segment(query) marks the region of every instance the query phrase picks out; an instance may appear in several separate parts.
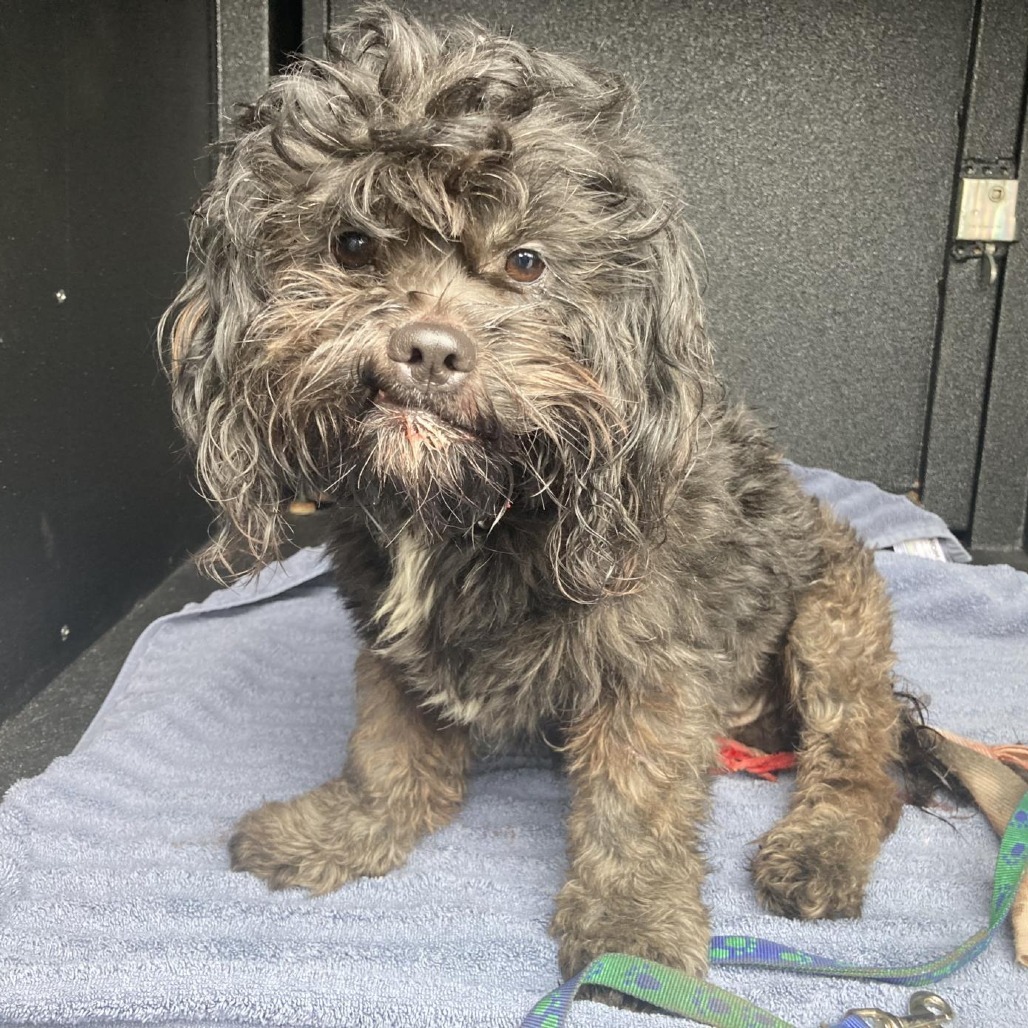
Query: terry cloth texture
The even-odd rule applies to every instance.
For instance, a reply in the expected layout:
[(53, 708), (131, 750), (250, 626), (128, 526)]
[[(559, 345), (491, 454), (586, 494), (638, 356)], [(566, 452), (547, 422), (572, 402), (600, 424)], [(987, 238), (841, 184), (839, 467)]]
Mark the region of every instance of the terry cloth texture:
[[(564, 779), (540, 756), (512, 755), (481, 763), (473, 777), (466, 807), (451, 826), (422, 841), (405, 867), (380, 879), (363, 879), (318, 900), (296, 892), (269, 893), (255, 878), (228, 872), (225, 842), (238, 814), (268, 798), (286, 798), (336, 773), (353, 718), (351, 675), (356, 640), (317, 551), (302, 551), (283, 565), (153, 624), (141, 637), (95, 722), (74, 753), (12, 788), (0, 810), (0, 1024), (103, 1025), (515, 1027), (539, 997), (557, 985), (555, 946), (545, 930), (565, 867), (562, 821), (569, 799)], [(759, 935), (843, 959), (904, 964), (938, 955), (985, 925), (997, 842), (982, 816), (964, 811), (943, 819), (908, 807), (878, 862), (861, 920), (801, 924), (764, 914), (755, 902), (746, 867), (755, 839), (786, 807), (791, 778), (774, 783), (735, 776), (715, 779), (714, 818), (705, 833), (711, 873), (705, 889), (716, 932)], [(931, 695), (934, 722), (994, 742), (1026, 737), (1025, 668), (1028, 664), (1028, 577), (1005, 567), (968, 567), (883, 551), (877, 557), (894, 596), (902, 674), (909, 686)], [(803, 1027), (837, 1019), (849, 1007), (877, 1006), (905, 1013), (907, 988), (742, 969), (716, 969), (710, 977)], [(1028, 972), (1016, 967), (1006, 931), (983, 957), (935, 988), (956, 1007), (961, 1025), (992, 1028), (1018, 1023), (1028, 1008)], [(893, 543), (898, 522), (914, 537), (937, 534), (936, 522), (912, 506), (900, 516), (882, 514), (895, 500), (832, 475), (803, 474), (851, 516), (872, 544)], [(683, 1021), (579, 1002), (570, 1021), (578, 1028), (672, 1028)]]

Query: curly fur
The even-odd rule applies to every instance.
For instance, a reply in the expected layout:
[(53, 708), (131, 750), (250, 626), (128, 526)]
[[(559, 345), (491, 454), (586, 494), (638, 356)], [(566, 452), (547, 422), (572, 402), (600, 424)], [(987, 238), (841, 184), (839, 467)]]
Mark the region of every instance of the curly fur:
[[(620, 77), (461, 24), (445, 34), (376, 7), (335, 35), (327, 60), (304, 59), (251, 106), (193, 220), (190, 277), (163, 326), (177, 415), (197, 454), (198, 477), (222, 518), (205, 560), (212, 569), (275, 559), (285, 532), (281, 500), (301, 488), (333, 496), (332, 557), (367, 647), (357, 666), (359, 720), (341, 777), (307, 794), (248, 813), (232, 840), (233, 863), (278, 887), (298, 885), (319, 893), (402, 864), (419, 835), (446, 822), (460, 806), (470, 747), (559, 722), (574, 796), (568, 825), (569, 873), (552, 920), (566, 974), (607, 950), (628, 951), (702, 972), (708, 931), (699, 892), (704, 867), (697, 840), (718, 733), (799, 748), (797, 786), (791, 813), (761, 841), (753, 866), (759, 893), (769, 908), (804, 918), (857, 914), (873, 859), (899, 808), (887, 767), (896, 757), (904, 706), (894, 697), (888, 602), (871, 560), (851, 532), (801, 492), (752, 416), (727, 404), (713, 367), (676, 186), (633, 122), (634, 94)], [(402, 328), (427, 322), (472, 340), (475, 362), (451, 389), (418, 388), (399, 373), (388, 346)], [(375, 240), (373, 264), (341, 267), (333, 243), (348, 230)], [(537, 282), (519, 283), (505, 273), (505, 256), (522, 247), (540, 253), (547, 267)]]

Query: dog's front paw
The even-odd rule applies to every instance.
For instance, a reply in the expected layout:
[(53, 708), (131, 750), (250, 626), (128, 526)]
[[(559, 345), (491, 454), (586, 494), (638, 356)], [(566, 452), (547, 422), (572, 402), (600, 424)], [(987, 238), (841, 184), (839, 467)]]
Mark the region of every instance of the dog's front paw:
[(817, 819), (790, 815), (761, 838), (751, 868), (759, 902), (771, 913), (801, 919), (856, 917), (860, 916), (864, 894), (877, 846), (868, 847), (869, 835), (874, 836), (875, 826), (859, 822), (848, 826), (835, 818)]
[[(620, 952), (654, 961), (698, 977), (705, 975), (708, 965), (709, 927), (705, 910), (698, 904), (691, 909), (670, 897), (667, 903), (655, 904), (631, 896), (591, 897), (580, 892), (569, 883), (558, 897), (557, 908), (550, 927), (551, 934), (559, 941), (558, 961), (564, 979), (575, 975), (598, 957), (608, 952)], [(649, 1004), (613, 990), (590, 986), (581, 993), (584, 997), (635, 1010), (652, 1010)]]
[(307, 888), (315, 896), (334, 891), (353, 876), (339, 852), (319, 836), (315, 826), (305, 823), (292, 804), (283, 802), (272, 802), (247, 814), (239, 821), (229, 842), (229, 850), (232, 870), (249, 872), (265, 881), (269, 888), (276, 890), (293, 887)]
[(229, 843), (232, 870), (249, 872), (264, 880), (271, 889), (304, 888), (317, 896), (333, 891), (352, 879), (364, 876), (381, 876), (403, 863), (411, 847), (400, 842), (385, 819), (376, 819), (363, 812), (343, 784), (334, 782), (287, 802), (274, 801), (246, 814), (237, 824)]

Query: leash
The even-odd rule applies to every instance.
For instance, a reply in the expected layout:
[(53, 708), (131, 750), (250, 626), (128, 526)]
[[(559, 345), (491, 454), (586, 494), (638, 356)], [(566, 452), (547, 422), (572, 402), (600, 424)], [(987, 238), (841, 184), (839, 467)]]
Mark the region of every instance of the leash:
[[(937, 982), (977, 957), (988, 946), (1015, 902), (1028, 860), (1028, 792), (1023, 792), (1004, 829), (996, 862), (988, 925), (944, 955), (920, 964), (896, 967), (850, 964), (760, 938), (745, 936), (716, 936), (710, 942), (710, 963), (715, 966), (738, 965), (787, 970), (810, 975), (865, 979), (893, 984), (922, 985)], [(664, 965), (624, 954), (606, 954), (541, 999), (521, 1023), (520, 1028), (565, 1028), (576, 992), (584, 985), (599, 985), (639, 999), (668, 1013), (681, 1015), (713, 1028), (797, 1028), (789, 1022), (727, 990)], [(948, 1023), (955, 1016), (948, 1004), (930, 992), (916, 992), (911, 998), (907, 1017), (876, 1009), (850, 1010), (840, 1021), (821, 1028), (925, 1028)], [(1025, 784), (1015, 775), (1020, 793)]]

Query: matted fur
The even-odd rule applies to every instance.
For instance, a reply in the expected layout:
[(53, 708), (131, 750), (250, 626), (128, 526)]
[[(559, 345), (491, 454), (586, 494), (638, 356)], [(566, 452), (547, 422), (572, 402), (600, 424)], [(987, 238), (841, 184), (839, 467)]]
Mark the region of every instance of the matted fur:
[[(304, 59), (250, 107), (194, 217), (189, 279), (164, 325), (176, 412), (197, 453), (198, 477), (222, 516), (206, 561), (213, 568), (274, 560), (283, 537), (282, 499), (301, 488), (333, 496), (332, 558), (367, 647), (357, 666), (359, 717), (341, 776), (307, 795), (248, 813), (231, 842), (234, 868), (319, 893), (402, 864), (421, 834), (446, 822), (460, 806), (470, 747), (559, 723), (574, 796), (568, 826), (569, 871), (552, 923), (566, 975), (606, 950), (628, 951), (701, 973), (708, 950), (698, 826), (707, 813), (708, 777), (719, 733), (799, 748), (799, 770), (792, 810), (761, 842), (753, 864), (758, 893), (769, 908), (801, 918), (857, 914), (872, 862), (899, 806), (887, 768), (896, 757), (903, 707), (893, 692), (890, 616), (883, 585), (852, 532), (802, 493), (749, 413), (727, 405), (713, 368), (675, 185), (632, 121), (633, 93), (619, 77), (461, 24), (442, 34), (378, 7), (338, 32), (326, 61)], [(397, 332), (425, 323), (470, 343), (470, 359), (439, 388), (410, 377), (421, 350), (396, 355)], [(356, 231), (372, 242), (375, 259), (364, 267), (341, 266), (337, 241)], [(528, 248), (547, 265), (534, 283), (508, 274), (507, 255)]]

